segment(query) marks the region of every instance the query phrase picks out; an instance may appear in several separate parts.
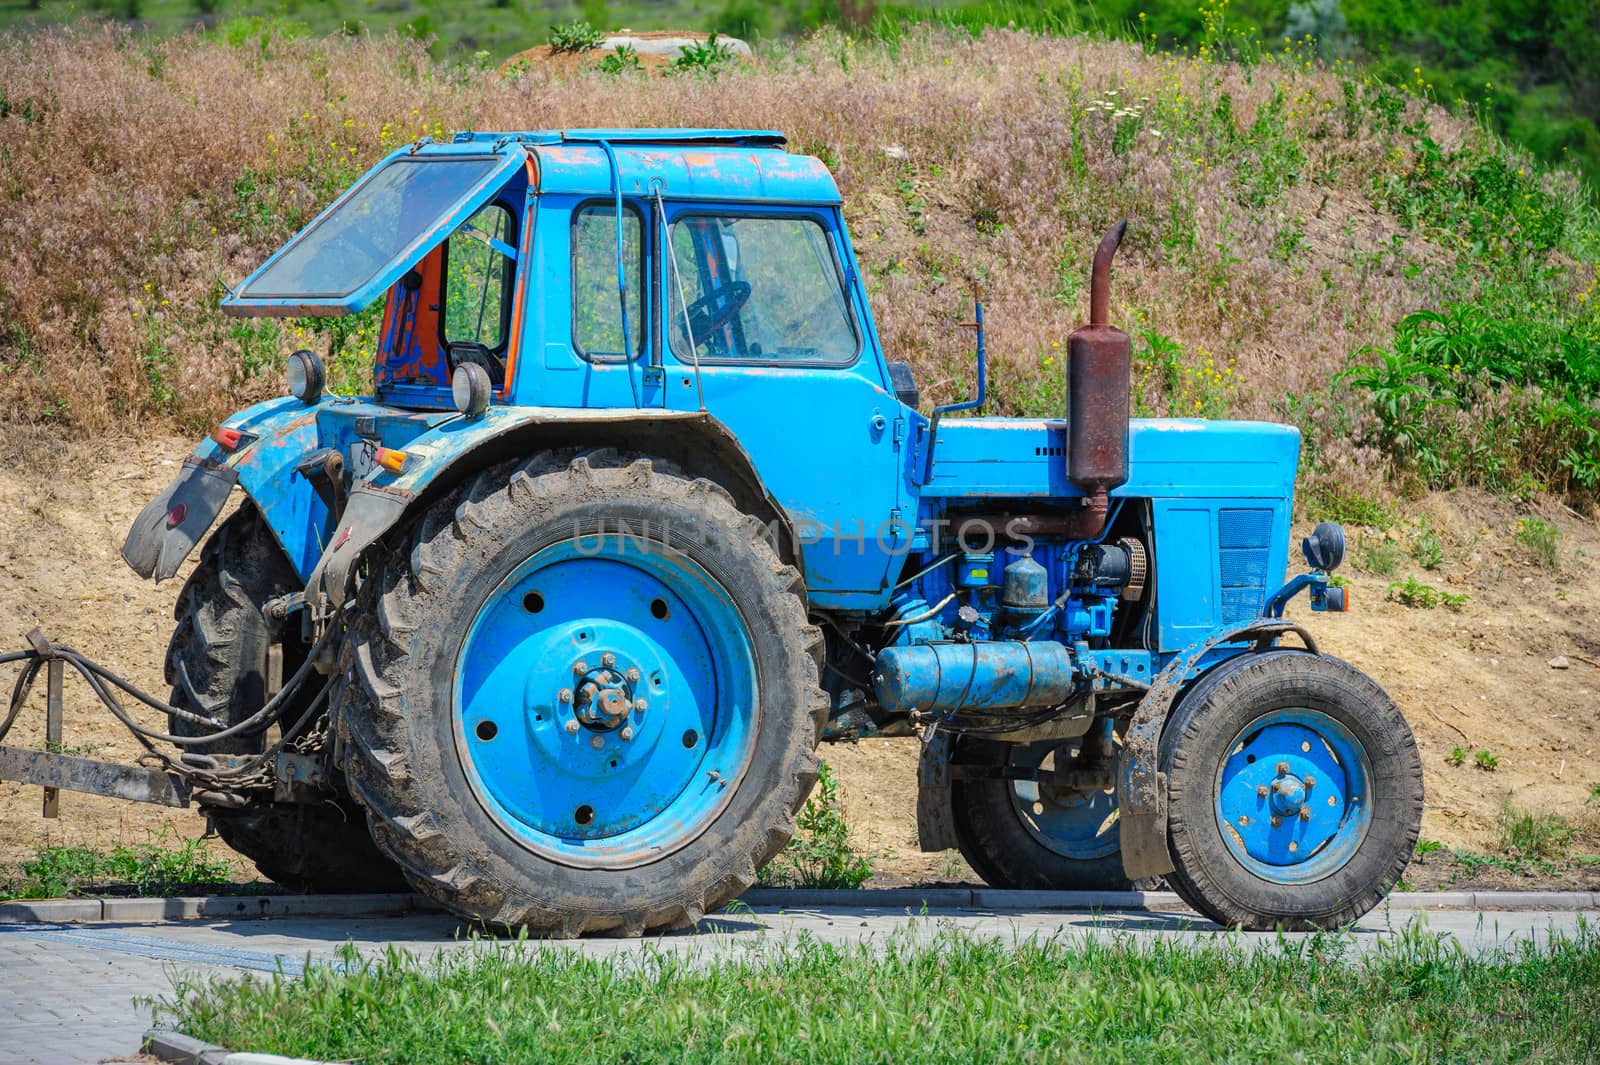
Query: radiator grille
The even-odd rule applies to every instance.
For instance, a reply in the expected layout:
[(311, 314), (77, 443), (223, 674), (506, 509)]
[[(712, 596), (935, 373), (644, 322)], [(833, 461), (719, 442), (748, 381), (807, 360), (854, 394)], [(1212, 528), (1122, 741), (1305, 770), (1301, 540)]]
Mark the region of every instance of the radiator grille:
[(1224, 508), (1218, 512), (1218, 538), (1220, 561), (1222, 614), (1224, 623), (1243, 621), (1258, 615), (1265, 601), (1268, 563), (1274, 513), (1269, 509)]

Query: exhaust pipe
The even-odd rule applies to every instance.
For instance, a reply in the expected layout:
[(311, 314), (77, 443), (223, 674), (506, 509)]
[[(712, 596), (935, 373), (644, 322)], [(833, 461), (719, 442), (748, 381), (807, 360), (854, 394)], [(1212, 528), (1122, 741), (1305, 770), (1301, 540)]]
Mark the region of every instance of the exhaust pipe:
[(1128, 481), (1128, 433), (1131, 380), (1131, 340), (1126, 333), (1108, 324), (1110, 270), (1112, 261), (1128, 226), (1125, 220), (1114, 225), (1103, 238), (1093, 258), (1089, 323), (1073, 331), (1068, 340), (1067, 388), (1068, 398), (1068, 480), (1085, 493), (1084, 539), (1096, 538), (1104, 531), (1109, 491)]

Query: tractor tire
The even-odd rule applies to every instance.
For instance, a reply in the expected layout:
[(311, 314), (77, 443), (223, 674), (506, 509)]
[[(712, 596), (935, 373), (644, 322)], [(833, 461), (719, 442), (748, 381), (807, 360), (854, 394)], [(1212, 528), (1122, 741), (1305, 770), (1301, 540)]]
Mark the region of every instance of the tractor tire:
[(819, 684), (823, 640), (807, 619), (803, 581), (722, 488), (653, 459), (609, 450), (548, 454), (481, 473), (422, 515), (398, 550), (374, 560), (345, 653), (349, 682), (337, 712), (351, 791), (366, 809), (375, 839), (420, 890), (459, 913), (499, 927), (565, 937), (594, 932), (625, 936), (690, 925), (741, 893), (787, 841), (819, 771), (816, 751), (828, 705)]
[[(969, 865), (991, 886), (1004, 889), (1121, 891), (1135, 888), (1122, 868), (1115, 791), (1057, 796), (1035, 782), (979, 777), (951, 781), (952, 816), (959, 849)], [(1076, 741), (1022, 745), (972, 739), (957, 742), (951, 763), (999, 768), (1011, 764), (1038, 768), (1047, 756), (1063, 757), (1076, 748)]]
[[(266, 602), (303, 586), (254, 505), (247, 501), (208, 538), (196, 567), (179, 594), (175, 612), (177, 623), (166, 657), (166, 680), (173, 686), (169, 701), (175, 707), (208, 714), (227, 724), (242, 720), (264, 705), (267, 649), (276, 635), (261, 611)], [(263, 876), (290, 890), (325, 893), (407, 890), (399, 870), (374, 847), (361, 816), (347, 801), (332, 796), (324, 805), (252, 803), (241, 808), (201, 807), (223, 842), (252, 861)], [(266, 733), (257, 731), (186, 749), (208, 753), (257, 754), (265, 749)], [(301, 664), (309, 648), (298, 640), (285, 640), (285, 678)], [(203, 735), (202, 727), (169, 715), (169, 728), (174, 735)], [(296, 719), (293, 707), (286, 720)]]
[(1170, 853), (1176, 868), (1167, 881), (1190, 906), (1220, 924), (1250, 930), (1340, 928), (1366, 914), (1386, 896), (1410, 861), (1419, 830), (1423, 805), (1423, 777), (1418, 747), (1398, 706), (1373, 680), (1341, 660), (1300, 650), (1281, 649), (1236, 657), (1209, 671), (1185, 694), (1163, 731), (1158, 766), (1167, 779)]

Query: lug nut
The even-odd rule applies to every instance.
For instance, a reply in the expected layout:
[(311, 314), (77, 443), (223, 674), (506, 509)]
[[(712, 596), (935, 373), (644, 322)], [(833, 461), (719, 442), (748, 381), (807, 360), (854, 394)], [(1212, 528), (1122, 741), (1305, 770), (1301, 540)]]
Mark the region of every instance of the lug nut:
[(1290, 768), (1289, 764), (1285, 761), (1281, 761), (1277, 764), (1276, 771), (1280, 776), (1289, 774)]
[(619, 733), (620, 739), (624, 741), (629, 741), (633, 738), (634, 732), (631, 726), (624, 726)]
[(616, 663), (615, 655), (609, 652), (607, 652), (601, 655), (601, 665), (605, 668), (610, 668)]
[(1261, 785), (1257, 787), (1256, 791), (1258, 798), (1264, 799), (1268, 797), (1269, 793), (1269, 788), (1265, 785)]
[(592, 747), (597, 750), (602, 749), (604, 745), (603, 737), (597, 734), (590, 741)]
[(573, 664), (572, 670), (574, 674), (580, 675), (585, 674), (589, 671), (587, 661), (580, 659)]
[(580, 727), (578, 720), (568, 720), (565, 725), (565, 730), (570, 734), (574, 734), (578, 732)]
[(641, 698), (633, 700), (633, 708), (636, 713), (643, 713), (648, 707), (647, 700)]
[(624, 674), (626, 680), (630, 683), (637, 683), (641, 675), (640, 670), (636, 667), (631, 667)]
[(1299, 816), (1301, 821), (1309, 821), (1312, 815), (1309, 805), (1303, 805), (1299, 811)]
[(1309, 789), (1313, 787), (1315, 783), (1315, 779), (1314, 776), (1308, 775), (1304, 778), (1304, 784), (1305, 788)]
[(1273, 815), (1271, 818), (1271, 825), (1275, 828), (1281, 826), (1281, 817), (1277, 815)]
[(573, 699), (573, 691), (569, 688), (562, 688), (558, 694), (558, 700), (562, 703), (571, 703)]

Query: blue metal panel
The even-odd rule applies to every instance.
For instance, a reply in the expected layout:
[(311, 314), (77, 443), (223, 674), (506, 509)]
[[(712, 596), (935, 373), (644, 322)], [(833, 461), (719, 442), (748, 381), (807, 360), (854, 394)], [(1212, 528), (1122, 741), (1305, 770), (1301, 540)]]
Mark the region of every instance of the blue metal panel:
[(529, 144), (557, 144), (565, 141), (592, 142), (603, 140), (616, 144), (711, 144), (736, 147), (780, 147), (788, 140), (781, 131), (683, 127), (637, 128), (570, 128), (559, 130), (525, 131), (511, 133), (496, 131), (459, 131), (453, 138), (455, 143), (497, 143), (510, 138)]
[[(658, 186), (667, 200), (705, 200), (824, 206), (842, 203), (836, 183), (826, 167), (814, 157), (792, 154), (773, 148), (734, 148), (706, 145), (669, 144), (628, 146), (617, 143), (615, 154), (625, 196), (650, 196)], [(538, 162), (541, 193), (585, 197), (609, 195), (611, 191), (610, 167), (602, 148), (592, 143), (538, 143), (531, 148)]]
[(1223, 507), (1218, 513), (1219, 572), (1223, 623), (1241, 621), (1260, 614), (1267, 592), (1269, 556), (1274, 515), (1270, 508)]
[(355, 420), (363, 415), (372, 418), (377, 438), (385, 446), (403, 448), (432, 425), (447, 419), (461, 420), (457, 414), (409, 412), (382, 406), (331, 398), (310, 407), (291, 397), (282, 397), (252, 406), (229, 417), (223, 424), (254, 436), (237, 449), (227, 449), (208, 437), (193, 450), (197, 459), (231, 467), (238, 473), (240, 487), (254, 500), (299, 574), (307, 578), (324, 551), (330, 530), (328, 510), (311, 485), (295, 468), (303, 458), (322, 447), (337, 447), (348, 459), (350, 444), (356, 439)]
[[(1299, 434), (1294, 427), (1262, 422), (1136, 419), (1130, 423), (1130, 481), (1110, 493), (1114, 497), (1210, 497), (1240, 495), (1276, 498), (1291, 490), (1298, 458)], [(922, 493), (927, 497), (999, 496), (1072, 498), (1083, 494), (1066, 480), (1067, 423), (1063, 420), (973, 418), (947, 420), (941, 424), (932, 479)]]

